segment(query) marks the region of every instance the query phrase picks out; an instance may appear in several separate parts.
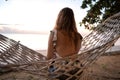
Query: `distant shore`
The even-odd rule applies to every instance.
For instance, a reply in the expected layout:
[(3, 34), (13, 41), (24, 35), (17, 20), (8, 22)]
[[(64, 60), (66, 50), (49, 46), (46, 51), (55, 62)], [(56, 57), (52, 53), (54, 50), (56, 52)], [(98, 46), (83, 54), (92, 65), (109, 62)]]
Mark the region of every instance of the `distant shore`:
[[(110, 49), (106, 51), (106, 53), (111, 54), (116, 53), (120, 53), (120, 45), (116, 45), (118, 46), (114, 46), (110, 48)], [(45, 56), (47, 55), (47, 50), (35, 50)]]
[(47, 55), (47, 50), (35, 50), (45, 56)]

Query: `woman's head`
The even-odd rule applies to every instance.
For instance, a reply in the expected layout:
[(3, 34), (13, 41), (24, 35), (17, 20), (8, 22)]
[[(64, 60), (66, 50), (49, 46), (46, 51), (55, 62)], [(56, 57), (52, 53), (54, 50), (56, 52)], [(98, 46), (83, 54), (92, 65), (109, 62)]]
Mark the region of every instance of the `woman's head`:
[(60, 30), (64, 30), (68, 32), (69, 33), (70, 32), (74, 32), (75, 31), (76, 32), (77, 31), (76, 26), (74, 15), (73, 10), (67, 7), (64, 8), (59, 12), (58, 17), (56, 23), (55, 29)]

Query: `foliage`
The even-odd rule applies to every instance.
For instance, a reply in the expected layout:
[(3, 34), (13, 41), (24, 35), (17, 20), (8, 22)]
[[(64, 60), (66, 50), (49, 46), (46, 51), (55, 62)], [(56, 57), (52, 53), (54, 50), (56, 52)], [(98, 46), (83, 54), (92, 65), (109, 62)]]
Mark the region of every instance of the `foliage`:
[[(89, 29), (93, 27), (95, 27), (93, 25), (103, 22), (105, 19), (114, 14), (120, 11), (120, 7), (119, 9), (120, 5), (120, 0), (83, 0), (81, 7), (83, 9), (89, 8), (88, 9), (90, 10), (88, 10), (86, 15), (83, 19), (81, 23), (80, 22), (81, 26), (83, 23), (85, 27)], [(90, 25), (91, 25), (93, 26), (89, 26)]]

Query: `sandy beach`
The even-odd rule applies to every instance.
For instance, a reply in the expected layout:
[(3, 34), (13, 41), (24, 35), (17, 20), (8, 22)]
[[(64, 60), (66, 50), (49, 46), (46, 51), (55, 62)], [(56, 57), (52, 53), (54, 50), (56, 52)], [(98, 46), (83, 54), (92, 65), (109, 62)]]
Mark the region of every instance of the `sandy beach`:
[[(88, 68), (85, 72), (85, 76), (82, 76), (86, 78), (85, 80), (120, 80), (120, 51), (115, 52), (115, 51), (112, 52), (111, 50), (111, 53), (106, 55), (101, 56), (97, 61)], [(9, 72), (4, 74), (0, 74), (0, 80), (43, 80), (45, 79), (36, 75), (31, 75), (33, 74), (26, 73), (22, 71), (18, 72)], [(46, 50), (40, 50), (37, 52), (43, 53), (43, 55), (46, 55)], [(117, 47), (119, 51), (120, 48), (118, 47)]]

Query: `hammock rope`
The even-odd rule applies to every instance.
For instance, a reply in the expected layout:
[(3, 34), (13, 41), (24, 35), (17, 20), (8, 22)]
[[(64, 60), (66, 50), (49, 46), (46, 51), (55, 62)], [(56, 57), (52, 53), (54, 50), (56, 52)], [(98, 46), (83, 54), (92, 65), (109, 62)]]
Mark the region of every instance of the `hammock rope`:
[[(50, 80), (72, 80), (77, 80), (81, 78), (81, 76), (84, 76), (84, 70), (87, 68), (92, 64), (102, 55), (119, 39), (120, 35), (120, 12), (112, 16), (107, 19), (102, 23), (98, 25), (94, 31), (93, 31), (87, 36), (83, 39), (82, 46), (78, 54), (71, 56), (63, 58), (52, 59), (50, 60), (45, 60), (45, 56), (19, 43), (0, 34), (0, 72), (2, 72), (7, 71), (4, 69), (8, 68), (16, 70), (23, 70), (30, 73), (35, 74), (36, 74)], [(74, 57), (75, 59), (72, 58)]]

